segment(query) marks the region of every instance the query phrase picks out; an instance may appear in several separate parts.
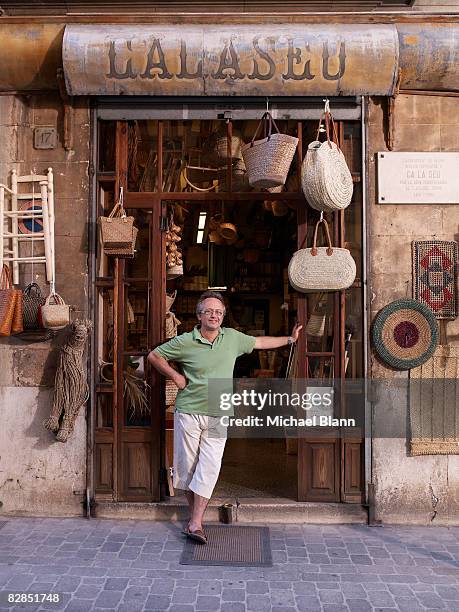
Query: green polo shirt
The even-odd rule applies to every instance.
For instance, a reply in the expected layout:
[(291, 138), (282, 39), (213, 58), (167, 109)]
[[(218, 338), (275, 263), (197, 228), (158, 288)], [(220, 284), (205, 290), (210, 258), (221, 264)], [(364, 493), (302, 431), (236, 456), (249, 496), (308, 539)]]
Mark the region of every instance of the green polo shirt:
[(198, 325), (192, 331), (175, 337), (153, 350), (168, 361), (175, 361), (181, 364), (183, 374), (187, 380), (187, 386), (183, 389), (178, 391), (175, 407), (178, 412), (214, 416), (223, 415), (218, 406), (208, 406), (208, 379), (232, 379), (236, 358), (245, 353), (251, 353), (255, 346), (255, 337), (249, 336), (231, 328), (220, 328), (219, 333), (213, 343), (201, 336)]

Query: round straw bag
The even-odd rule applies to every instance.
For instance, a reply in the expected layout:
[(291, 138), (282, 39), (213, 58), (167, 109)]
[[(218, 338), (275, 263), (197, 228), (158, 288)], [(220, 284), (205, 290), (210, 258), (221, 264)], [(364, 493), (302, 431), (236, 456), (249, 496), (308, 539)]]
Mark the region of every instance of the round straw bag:
[(435, 316), (428, 306), (416, 300), (405, 298), (393, 302), (384, 307), (377, 315), (372, 326), (372, 340), (375, 351), (382, 361), (394, 368), (401, 370), (411, 369), (419, 366), (426, 362), (433, 354), (438, 344), (439, 335), (437, 322)]
[[(337, 136), (331, 113), (324, 113), (327, 138), (323, 143), (318, 140), (318, 136), (322, 124), (323, 116), (320, 122), (316, 140), (309, 145), (302, 167), (302, 188), (309, 205), (313, 208), (320, 211), (332, 211), (345, 209), (351, 202), (353, 191), (353, 184), (352, 177), (342, 152), (337, 145)], [(330, 123), (331, 121), (333, 134), (336, 141), (330, 140)]]
[[(266, 111), (260, 121), (251, 142), (242, 146), (242, 154), (247, 170), (250, 186), (260, 188), (267, 188), (284, 185), (298, 144), (298, 139), (292, 136), (280, 133), (270, 113)], [(263, 123), (268, 136), (260, 140), (255, 140)], [(276, 131), (272, 133), (273, 125)]]

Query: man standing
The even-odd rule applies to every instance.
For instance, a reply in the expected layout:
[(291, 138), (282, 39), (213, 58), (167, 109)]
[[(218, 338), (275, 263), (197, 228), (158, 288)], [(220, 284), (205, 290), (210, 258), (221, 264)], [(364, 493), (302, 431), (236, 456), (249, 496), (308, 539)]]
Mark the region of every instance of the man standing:
[[(150, 352), (148, 360), (159, 372), (174, 382), (179, 390), (175, 404), (174, 427), (174, 487), (184, 490), (190, 509), (191, 518), (184, 532), (187, 536), (203, 544), (207, 541), (202, 524), (203, 516), (219, 475), (226, 439), (221, 433), (219, 407), (208, 406), (208, 379), (232, 379), (236, 358), (255, 349), (274, 349), (296, 342), (302, 326), (296, 324), (290, 337), (252, 337), (234, 329), (220, 327), (226, 312), (222, 294), (208, 290), (200, 296), (197, 305), (197, 318), (199, 323), (192, 331), (173, 338)], [(178, 372), (169, 365), (168, 360), (180, 363), (183, 374)]]

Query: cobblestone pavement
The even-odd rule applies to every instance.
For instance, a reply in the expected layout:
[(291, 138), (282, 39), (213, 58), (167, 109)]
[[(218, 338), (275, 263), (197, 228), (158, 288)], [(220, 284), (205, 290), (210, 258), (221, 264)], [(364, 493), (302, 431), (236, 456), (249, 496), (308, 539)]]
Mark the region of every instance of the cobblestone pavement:
[(280, 612), (295, 611), (353, 612), (398, 610), (403, 611), (438, 610), (459, 611), (459, 527), (369, 527), (361, 525), (269, 525), (275, 565), (269, 568), (192, 567), (178, 564), (184, 541), (179, 525), (163, 522), (68, 519), (8, 518), (0, 533), (0, 588), (10, 592), (62, 592), (65, 600), (56, 606), (33, 604), (0, 609), (29, 610), (64, 609), (68, 612), (166, 610), (177, 612), (211, 611), (234, 612), (271, 610)]

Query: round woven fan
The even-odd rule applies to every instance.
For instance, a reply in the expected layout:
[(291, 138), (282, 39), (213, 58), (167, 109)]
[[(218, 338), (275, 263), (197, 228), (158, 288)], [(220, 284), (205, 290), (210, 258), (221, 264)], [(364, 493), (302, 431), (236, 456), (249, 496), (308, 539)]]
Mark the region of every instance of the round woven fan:
[(373, 346), (380, 359), (397, 370), (406, 370), (419, 366), (428, 360), (433, 354), (438, 343), (438, 326), (433, 312), (425, 305), (413, 299), (401, 299), (393, 302), (384, 307), (377, 315), (373, 324), (372, 333)]

